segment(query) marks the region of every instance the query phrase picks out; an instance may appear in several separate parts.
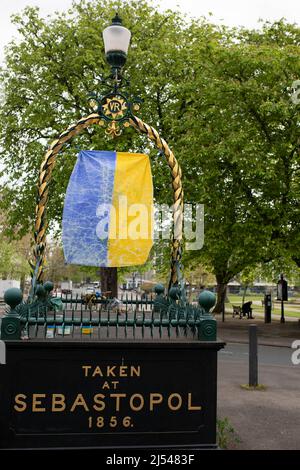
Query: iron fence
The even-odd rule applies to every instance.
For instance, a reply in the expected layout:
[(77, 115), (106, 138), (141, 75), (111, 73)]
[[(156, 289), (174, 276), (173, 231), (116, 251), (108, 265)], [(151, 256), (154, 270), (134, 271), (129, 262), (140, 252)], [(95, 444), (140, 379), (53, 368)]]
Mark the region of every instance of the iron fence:
[(21, 302), (16, 305), (12, 301), (2, 321), (1, 330), (1, 339), (15, 339), (78, 340), (145, 339), (188, 339), (212, 341), (216, 339), (216, 323), (207, 309), (200, 305), (193, 305), (181, 302), (177, 296), (165, 296), (161, 294), (142, 298), (125, 295), (117, 299), (98, 298), (93, 295), (80, 296), (67, 294), (62, 297), (52, 296), (49, 291), (45, 296), (45, 291), (41, 289), (37, 293), (36, 299), (31, 303)]

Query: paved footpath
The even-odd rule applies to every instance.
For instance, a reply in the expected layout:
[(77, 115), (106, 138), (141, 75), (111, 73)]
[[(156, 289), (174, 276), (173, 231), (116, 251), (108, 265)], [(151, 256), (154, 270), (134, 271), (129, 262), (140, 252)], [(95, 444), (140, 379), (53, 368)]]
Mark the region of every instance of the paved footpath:
[[(230, 320), (223, 323), (218, 322), (218, 337), (227, 342), (226, 347), (219, 353), (218, 408), (218, 416), (220, 420), (226, 416), (235, 430), (241, 442), (230, 441), (229, 448), (234, 449), (295, 449), (300, 450), (300, 365), (293, 365), (291, 361), (292, 352), (291, 345), (295, 339), (300, 339), (300, 329), (297, 323), (293, 325), (276, 323), (264, 325), (260, 320), (240, 320)], [(255, 322), (258, 326), (258, 343), (259, 383), (266, 386), (266, 391), (250, 391), (242, 389), (239, 385), (248, 383), (248, 325)]]

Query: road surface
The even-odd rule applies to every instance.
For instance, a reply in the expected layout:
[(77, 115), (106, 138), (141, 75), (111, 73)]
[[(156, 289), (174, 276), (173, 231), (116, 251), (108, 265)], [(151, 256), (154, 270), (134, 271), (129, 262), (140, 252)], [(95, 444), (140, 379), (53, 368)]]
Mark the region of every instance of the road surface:
[[(290, 348), (282, 347), (262, 346), (262, 345), (258, 347), (258, 357), (259, 365), (268, 365), (290, 366), (294, 367), (291, 361), (291, 356), (294, 350)], [(219, 361), (235, 361), (249, 364), (248, 363), (249, 358), (248, 351), (249, 347), (248, 344), (232, 343), (227, 343), (226, 347), (220, 351), (219, 356)], [(300, 375), (300, 365), (297, 369)], [(300, 389), (300, 383), (299, 386)]]
[(249, 391), (241, 388), (241, 384), (248, 384), (248, 344), (228, 343), (223, 351), (219, 351), (218, 376), (218, 418), (223, 420), (226, 416), (233, 427), (240, 442), (230, 439), (229, 448), (238, 449), (262, 450), (289, 449), (300, 449), (300, 365), (293, 365), (291, 361), (291, 355), (294, 350), (286, 347), (259, 346), (258, 355), (258, 371), (259, 383), (266, 387), (265, 391)]

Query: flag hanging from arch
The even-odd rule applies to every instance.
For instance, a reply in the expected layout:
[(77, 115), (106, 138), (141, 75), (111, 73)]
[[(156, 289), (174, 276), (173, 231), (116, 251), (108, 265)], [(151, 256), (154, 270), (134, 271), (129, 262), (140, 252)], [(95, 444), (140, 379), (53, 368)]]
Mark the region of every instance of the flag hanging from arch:
[(153, 185), (149, 157), (144, 154), (109, 151), (80, 151), (68, 185), (64, 205), (62, 227), (62, 236), (65, 259), (68, 264), (105, 267), (116, 267), (145, 264), (153, 243)]

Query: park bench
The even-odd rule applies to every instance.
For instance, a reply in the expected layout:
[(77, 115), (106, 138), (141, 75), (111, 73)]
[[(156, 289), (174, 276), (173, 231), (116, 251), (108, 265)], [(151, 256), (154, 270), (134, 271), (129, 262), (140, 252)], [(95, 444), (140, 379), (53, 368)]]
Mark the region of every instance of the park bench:
[(233, 317), (234, 319), (237, 314), (241, 320), (243, 317), (247, 315), (248, 320), (253, 318), (252, 313), (252, 309), (251, 304), (252, 306), (252, 301), (247, 301), (249, 302), (245, 302), (242, 306), (234, 306), (233, 304)]
[(242, 317), (242, 307), (240, 306), (234, 306), (233, 304), (232, 308), (233, 306), (233, 312), (232, 316), (234, 319), (237, 314), (241, 319)]

